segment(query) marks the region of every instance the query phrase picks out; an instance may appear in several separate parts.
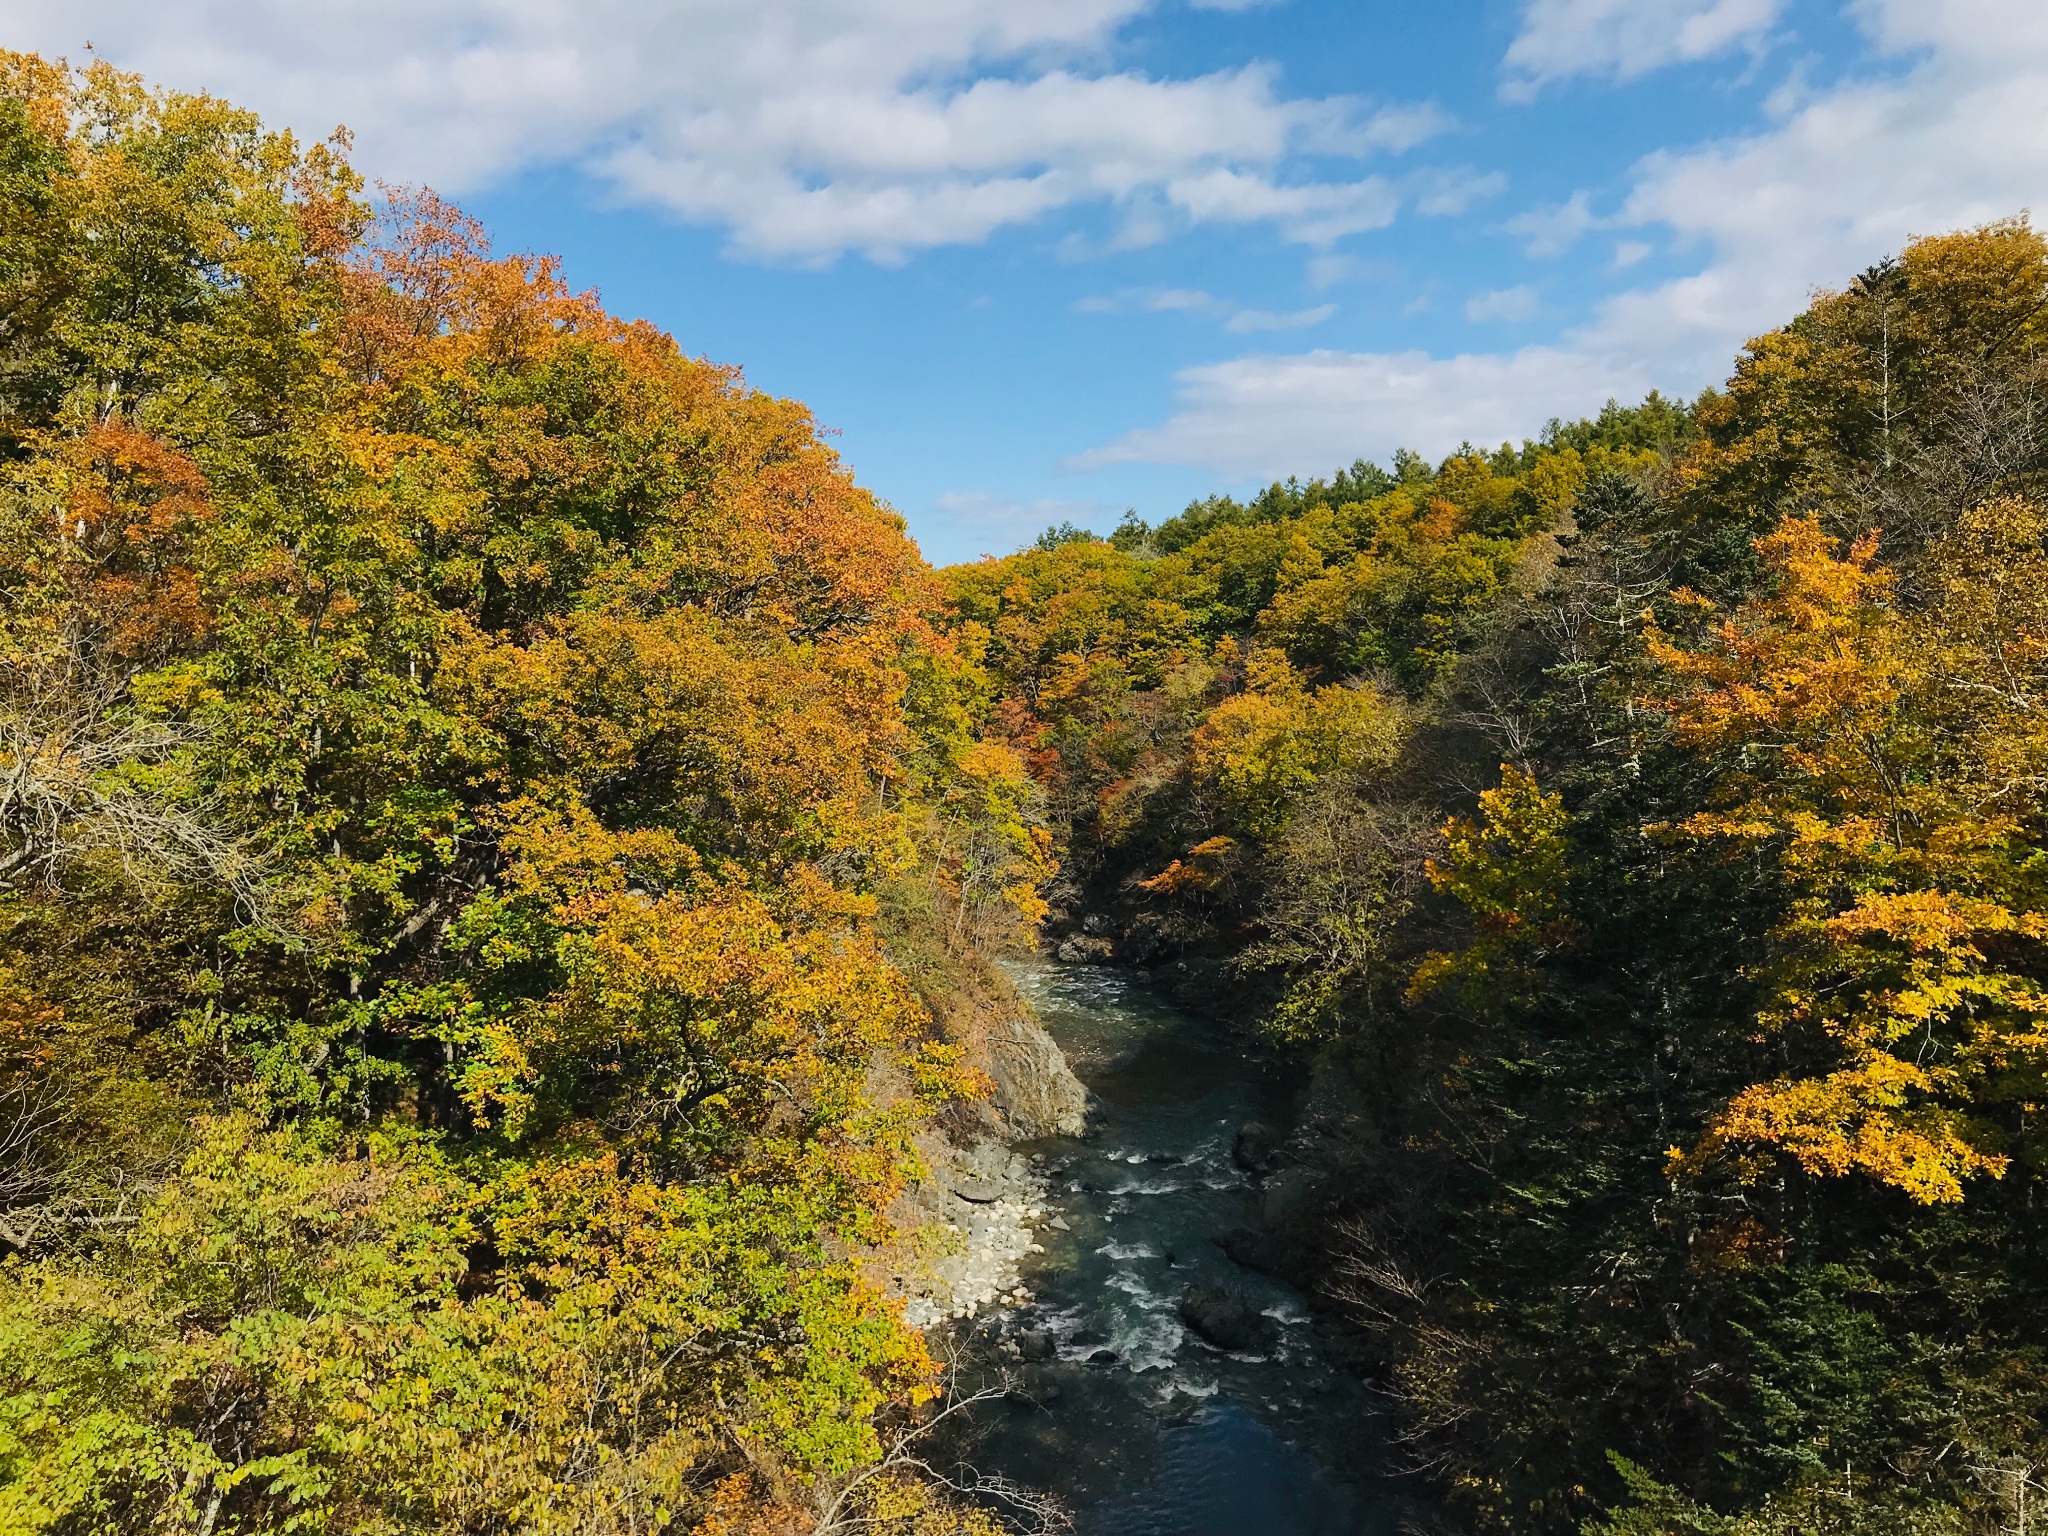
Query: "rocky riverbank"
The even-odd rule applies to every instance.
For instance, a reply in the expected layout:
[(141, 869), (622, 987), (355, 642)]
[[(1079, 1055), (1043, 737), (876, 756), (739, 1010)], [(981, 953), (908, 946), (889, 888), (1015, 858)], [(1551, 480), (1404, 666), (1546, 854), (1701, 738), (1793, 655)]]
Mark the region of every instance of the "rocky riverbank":
[(906, 1300), (906, 1319), (914, 1326), (926, 1330), (954, 1319), (972, 1317), (985, 1307), (1022, 1304), (1031, 1298), (1019, 1275), (1026, 1257), (1044, 1251), (1033, 1230), (1048, 1219), (1045, 1184), (1025, 1158), (999, 1143), (990, 1141), (965, 1149), (941, 1142), (926, 1150), (930, 1176), (905, 1196), (897, 1219), (912, 1232), (911, 1251), (891, 1280), (892, 1292)]
[(946, 1137), (933, 1136), (920, 1143), (929, 1175), (901, 1198), (893, 1214), (907, 1241), (892, 1254), (889, 1293), (906, 1301), (906, 1316), (913, 1326), (926, 1330), (995, 1305), (1018, 1305), (1030, 1299), (1019, 1274), (1027, 1257), (1044, 1251), (1033, 1231), (1048, 1220), (1045, 1180), (1009, 1144), (1054, 1135), (1077, 1136), (1085, 1130), (1087, 1094), (1055, 1041), (1029, 1011), (1013, 1000), (974, 1031), (969, 1058), (989, 1076), (994, 1092), (977, 1114), (959, 1116)]
[(1225, 1232), (1262, 1226), (1263, 1179), (1276, 1176), (1300, 1106), (1298, 1075), (1251, 1058), (1228, 1024), (1176, 1007), (1151, 980), (1124, 966), (1040, 961), (1018, 969), (1018, 983), (1091, 1090), (1089, 1135), (1028, 1149), (1045, 1157), (1016, 1171), (1046, 1175), (1045, 1202), (1058, 1217), (1032, 1223), (1045, 1257), (1026, 1254), (1031, 1300), (983, 1314), (970, 1327), (966, 1385), (1006, 1384), (1004, 1402), (977, 1413), (976, 1466), (1023, 1486), (1060, 1489), (1082, 1536), (1229, 1530), (1272, 1536), (1381, 1536), (1389, 1529), (1361, 1452), (1373, 1444), (1373, 1395), (1329, 1358), (1309, 1295), (1231, 1261), (1216, 1241)]

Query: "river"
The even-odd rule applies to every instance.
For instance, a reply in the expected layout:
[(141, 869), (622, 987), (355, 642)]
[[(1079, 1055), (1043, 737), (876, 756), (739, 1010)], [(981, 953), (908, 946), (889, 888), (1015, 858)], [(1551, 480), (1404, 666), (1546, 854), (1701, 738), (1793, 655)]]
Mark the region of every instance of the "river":
[[(1258, 1188), (1232, 1161), (1235, 1132), (1249, 1120), (1284, 1127), (1293, 1108), (1290, 1084), (1258, 1066), (1227, 1030), (1174, 1008), (1128, 971), (1039, 962), (1017, 968), (1014, 977), (1091, 1092), (1090, 1133), (1026, 1145), (1048, 1186), (1059, 1224), (1039, 1235), (1047, 1250), (1025, 1276), (1035, 1299), (982, 1324), (983, 1343), (1051, 1356), (1037, 1363), (1012, 1363), (1021, 1390), (981, 1418), (980, 1468), (1057, 1493), (1075, 1515), (1078, 1536), (1370, 1536), (1394, 1530), (1399, 1503), (1371, 1474), (1384, 1430), (1369, 1392), (1322, 1356), (1304, 1299), (1289, 1287), (1235, 1265), (1216, 1244), (1219, 1234), (1255, 1223)], [(1188, 1285), (1230, 1286), (1270, 1321), (1270, 1343), (1232, 1354), (1213, 1347), (1182, 1325), (1178, 1309)]]

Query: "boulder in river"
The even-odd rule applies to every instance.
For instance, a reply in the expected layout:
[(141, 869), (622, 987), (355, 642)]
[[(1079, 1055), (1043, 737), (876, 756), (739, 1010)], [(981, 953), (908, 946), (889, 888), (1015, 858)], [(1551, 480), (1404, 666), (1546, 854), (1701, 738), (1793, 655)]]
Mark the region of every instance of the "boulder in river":
[(1270, 1348), (1277, 1340), (1277, 1326), (1240, 1293), (1223, 1285), (1199, 1283), (1187, 1287), (1180, 1304), (1179, 1317), (1189, 1328), (1214, 1347), (1230, 1352), (1255, 1352)]
[(1062, 940), (1055, 950), (1056, 957), (1066, 964), (1108, 964), (1114, 953), (1114, 946), (1109, 939), (1078, 933)]
[(1260, 1223), (1269, 1232), (1276, 1232), (1313, 1217), (1323, 1206), (1323, 1181), (1314, 1171), (1299, 1167), (1284, 1168), (1266, 1178), (1260, 1204)]
[(1286, 1268), (1285, 1261), (1288, 1256), (1282, 1243), (1268, 1234), (1246, 1227), (1232, 1227), (1218, 1235), (1215, 1242), (1231, 1260), (1246, 1269), (1278, 1278), (1289, 1279), (1292, 1272)]
[(1164, 927), (1165, 920), (1157, 914), (1145, 913), (1139, 915), (1118, 944), (1118, 957), (1128, 965), (1147, 967), (1156, 965), (1171, 957), (1173, 942)]
[(1278, 1165), (1281, 1139), (1278, 1133), (1261, 1122), (1251, 1121), (1240, 1128), (1236, 1135), (1233, 1146), (1233, 1159), (1238, 1167), (1248, 1172), (1263, 1174), (1272, 1172)]
[(1063, 1396), (1061, 1387), (1048, 1370), (1038, 1369), (1025, 1372), (1009, 1390), (1010, 1399), (1043, 1409)]

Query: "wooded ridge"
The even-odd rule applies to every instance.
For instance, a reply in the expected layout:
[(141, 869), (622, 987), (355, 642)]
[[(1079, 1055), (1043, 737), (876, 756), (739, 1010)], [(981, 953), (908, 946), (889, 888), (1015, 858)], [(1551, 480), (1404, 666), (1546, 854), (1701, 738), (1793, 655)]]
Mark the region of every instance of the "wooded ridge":
[(2048, 526), (2041, 509), (2048, 247), (2023, 219), (1918, 241), (1747, 347), (1726, 387), (1683, 407), (1657, 397), (1509, 445), (1198, 503), (1154, 529), (1134, 517), (1108, 541), (1056, 529), (1016, 557), (947, 571), (956, 634), (1000, 683), (996, 721), (1048, 789), (1062, 856), (1049, 932), (1065, 954), (1140, 963), (1191, 1004), (1215, 1004), (1317, 1062), (1316, 1084), (1257, 1232), (1231, 1250), (1323, 1293), (1392, 1400), (1404, 1465), (1445, 1496), (1444, 1530), (1612, 1532), (2018, 1531), (2042, 1489), (2045, 1280), (2039, 1223), (2048, 1024), (2043, 681), (2048, 681)]

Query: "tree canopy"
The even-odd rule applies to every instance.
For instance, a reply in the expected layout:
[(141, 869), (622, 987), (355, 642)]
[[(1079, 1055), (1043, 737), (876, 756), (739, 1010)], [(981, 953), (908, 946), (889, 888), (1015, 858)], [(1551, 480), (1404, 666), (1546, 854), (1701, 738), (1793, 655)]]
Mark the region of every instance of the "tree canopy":
[(1686, 406), (1658, 396), (1512, 444), (1200, 501), (1155, 528), (1132, 515), (1107, 541), (1059, 541), (946, 573), (953, 627), (1004, 691), (991, 716), (1048, 787), (1063, 863), (1053, 921), (1107, 912), (1121, 957), (1305, 1053), (1316, 1083), (1292, 1153), (1316, 1192), (1309, 1218), (1238, 1255), (1280, 1266), (1342, 1314), (1401, 1417), (1399, 1441), (1458, 1529), (1609, 1532), (2014, 1531), (2043, 1486), (2048, 1284), (2038, 1226), (2048, 1088), (2048, 808), (2042, 781), (2048, 446), (2037, 417), (2048, 328), (2048, 244), (2022, 219), (1917, 241), (1747, 347), (1727, 384)]
[(307, 146), (225, 103), (10, 54), (0, 65), (0, 989), (0, 1525), (11, 1531), (623, 1531), (755, 1529), (805, 1507), (902, 1530), (984, 1529), (900, 1478), (854, 1477), (941, 1382), (873, 1267), (932, 1113), (984, 1086), (886, 947), (878, 912), (961, 950), (1029, 919), (1047, 855), (1020, 760), (971, 731), (978, 665), (930, 622), (939, 594), (897, 517), (853, 483), (803, 411), (569, 289), (550, 259), (494, 255), (478, 225), (427, 192), (367, 201), (340, 140)]

